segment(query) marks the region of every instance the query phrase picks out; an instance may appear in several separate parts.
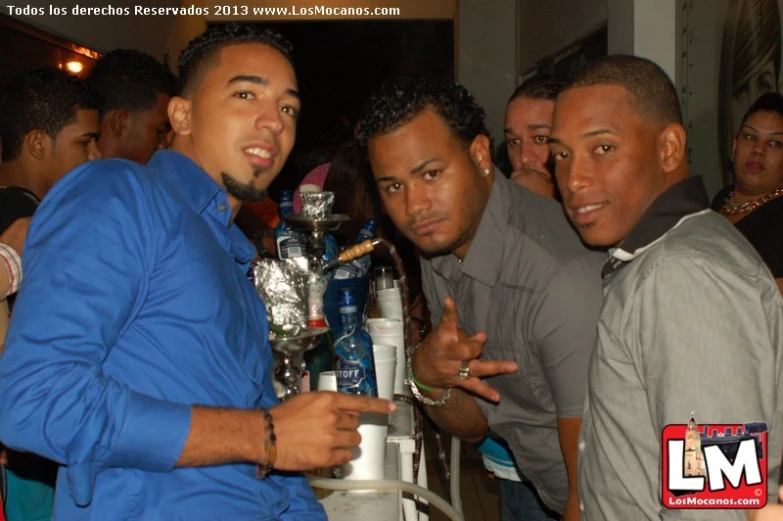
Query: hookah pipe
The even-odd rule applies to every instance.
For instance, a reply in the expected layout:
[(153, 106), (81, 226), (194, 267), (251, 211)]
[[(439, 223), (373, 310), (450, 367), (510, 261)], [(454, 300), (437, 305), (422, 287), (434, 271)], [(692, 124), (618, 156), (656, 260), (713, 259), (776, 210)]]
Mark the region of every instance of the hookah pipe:
[[(403, 318), (403, 333), (406, 357), (412, 356), (413, 351), (409, 309), (409, 291), (406, 273), (401, 258), (393, 244), (383, 238), (374, 238), (350, 247), (322, 266), (321, 271), (325, 272), (338, 267), (340, 264), (349, 262), (373, 251), (378, 246), (383, 246), (391, 257), (396, 271), (399, 275), (399, 282), (403, 304), (402, 308)], [(414, 413), (414, 433), (415, 449), (413, 467), (414, 484), (418, 482), (418, 478), (423, 440), (423, 425), (424, 417), (421, 405), (410, 397), (405, 395), (395, 394), (394, 398), (412, 405)], [(450, 472), (441, 434), (436, 427), (435, 432), (438, 449), (438, 457), (446, 480), (450, 480)]]

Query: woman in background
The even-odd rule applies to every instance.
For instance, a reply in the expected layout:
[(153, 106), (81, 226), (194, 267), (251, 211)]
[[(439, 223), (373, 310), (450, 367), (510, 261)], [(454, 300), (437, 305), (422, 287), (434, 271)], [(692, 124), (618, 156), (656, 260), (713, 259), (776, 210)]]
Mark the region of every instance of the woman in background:
[(733, 139), (739, 127), (740, 119), (751, 104), (763, 93), (777, 91), (781, 62), (781, 30), (778, 0), (732, 0), (727, 12), (724, 29), (720, 69), (719, 114), (718, 130), (719, 150), (723, 172), (723, 180), (726, 185), (733, 183), (731, 165), (726, 159), (730, 156)]
[(761, 96), (748, 110), (732, 143), (732, 160), (735, 172), (734, 185), (724, 188), (713, 200), (712, 207), (732, 222), (757, 250), (771, 271), (783, 293), (783, 234), (780, 226), (783, 221), (783, 96), (777, 93), (768, 93)]

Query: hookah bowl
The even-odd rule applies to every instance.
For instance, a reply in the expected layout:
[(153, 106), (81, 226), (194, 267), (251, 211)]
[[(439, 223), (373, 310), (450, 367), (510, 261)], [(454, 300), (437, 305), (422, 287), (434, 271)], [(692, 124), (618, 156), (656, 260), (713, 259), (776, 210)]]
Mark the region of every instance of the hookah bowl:
[(321, 336), (330, 330), (325, 328), (309, 328), (299, 335), (270, 339), (270, 343), (275, 356), (275, 365), (274, 374), (277, 385), (276, 391), (279, 399), (286, 400), (300, 393), (303, 370), (304, 353), (316, 346)]

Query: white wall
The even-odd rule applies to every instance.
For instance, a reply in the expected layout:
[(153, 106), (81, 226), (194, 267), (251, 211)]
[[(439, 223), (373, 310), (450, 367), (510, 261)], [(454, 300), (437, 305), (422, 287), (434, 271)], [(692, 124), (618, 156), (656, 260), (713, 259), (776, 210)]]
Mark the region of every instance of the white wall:
[(516, 85), (516, 20), (517, 0), (494, 0), (490, 2), (479, 0), (459, 0), (459, 33), (458, 38), (459, 52), (458, 81), (467, 87), (487, 112), (487, 125), (494, 139), (498, 141), (502, 139), (505, 107), (508, 98)]
[[(522, 74), (538, 61), (561, 50), (591, 33), (606, 21), (608, 16), (607, 0), (518, 0), (519, 8), (519, 47), (518, 74)], [(654, 3), (659, 0), (647, 0)]]

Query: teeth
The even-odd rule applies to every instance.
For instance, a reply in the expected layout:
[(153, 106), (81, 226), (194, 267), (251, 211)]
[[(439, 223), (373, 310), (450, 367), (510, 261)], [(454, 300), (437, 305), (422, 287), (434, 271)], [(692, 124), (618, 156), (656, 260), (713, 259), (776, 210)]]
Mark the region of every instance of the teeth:
[(575, 213), (580, 214), (586, 213), (600, 208), (604, 205), (601, 204), (596, 204), (598, 205), (592, 205), (581, 207), (575, 210)]
[(251, 148), (245, 149), (246, 152), (259, 157), (262, 158), (267, 159), (271, 158), (271, 154), (266, 150), (262, 148), (256, 147), (255, 148)]

